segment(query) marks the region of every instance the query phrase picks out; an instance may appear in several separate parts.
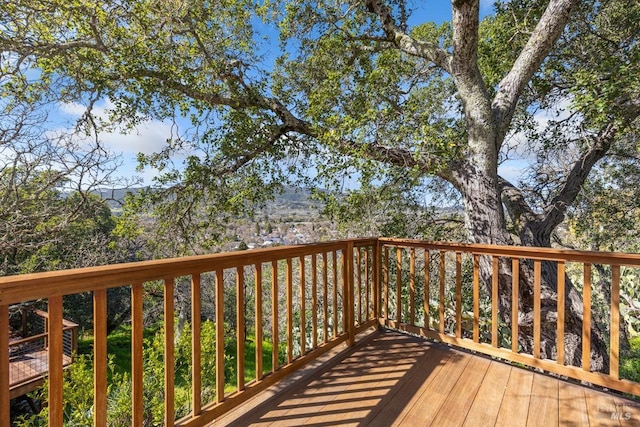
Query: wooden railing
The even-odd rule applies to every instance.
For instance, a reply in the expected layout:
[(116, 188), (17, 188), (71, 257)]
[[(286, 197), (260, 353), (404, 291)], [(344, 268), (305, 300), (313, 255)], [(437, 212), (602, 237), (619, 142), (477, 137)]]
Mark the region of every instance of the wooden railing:
[[(640, 396), (640, 384), (618, 378), (620, 269), (624, 266), (640, 267), (640, 255), (592, 253), (533, 248), (448, 244), (388, 239), (357, 239), (308, 245), (255, 250), (0, 278), (0, 349), (8, 347), (8, 307), (13, 304), (40, 299), (48, 301), (49, 325), (49, 423), (53, 426), (63, 426), (63, 296), (93, 291), (94, 313), (94, 388), (93, 423), (97, 426), (107, 426), (107, 289), (127, 286), (131, 293), (131, 362), (132, 426), (142, 426), (144, 417), (143, 384), (144, 331), (143, 304), (147, 289), (160, 283), (163, 290), (164, 371), (164, 425), (197, 426), (206, 424), (338, 345), (353, 344), (358, 333), (372, 326), (381, 325), (421, 335), (472, 350)], [(570, 262), (584, 265), (585, 315), (588, 324), (591, 311), (589, 278), (591, 264), (607, 264), (611, 270), (610, 373), (591, 373), (587, 362), (582, 366), (568, 366), (560, 356), (555, 360), (543, 359), (539, 353), (541, 315), (538, 290), (533, 297), (534, 349), (530, 355), (518, 348), (519, 328), (516, 319), (508, 333), (500, 329), (500, 315), (497, 302), (498, 275), (494, 273), (488, 296), (481, 286), (479, 262), (482, 256), (489, 259), (497, 272), (497, 259), (508, 259), (516, 268), (519, 262), (532, 262), (536, 289), (540, 288), (540, 264), (549, 261), (555, 263), (561, 272)], [(189, 414), (176, 416), (175, 393), (175, 287), (186, 282), (188, 286), (178, 291), (189, 296), (192, 337), (190, 345), (192, 379)], [(203, 393), (203, 350), (201, 342), (203, 303), (206, 299), (215, 305), (208, 320), (215, 323), (215, 376), (213, 395)], [(4, 368), (8, 363), (8, 351), (0, 351), (0, 405), (0, 414), (9, 414), (8, 377)], [(225, 322), (234, 324), (236, 367), (225, 366)], [(247, 379), (245, 337), (250, 334), (255, 344), (255, 376)], [(564, 303), (560, 294), (558, 309), (558, 335), (563, 336)], [(272, 345), (271, 366), (263, 366), (264, 342)], [(230, 392), (225, 368), (232, 369), (237, 380)], [(589, 328), (584, 327), (583, 344), (588, 355)], [(518, 277), (514, 274), (513, 293), (517, 300)], [(9, 426), (8, 416), (1, 415), (0, 427)]]
[[(341, 343), (352, 343), (359, 331), (377, 324), (374, 283), (377, 240), (370, 239), (335, 242), (172, 259), (0, 278), (0, 349), (8, 346), (8, 307), (12, 304), (41, 299), (48, 299), (49, 349), (49, 425), (63, 426), (63, 296), (84, 292), (93, 292), (94, 312), (94, 421), (95, 426), (108, 426), (107, 413), (107, 289), (126, 286), (131, 289), (131, 356), (132, 426), (142, 426), (144, 416), (143, 387), (143, 301), (146, 288), (161, 281), (163, 290), (164, 370), (164, 425), (198, 426), (206, 424)], [(175, 395), (175, 312), (174, 301), (176, 282), (190, 281), (191, 319), (192, 390), (189, 414), (176, 420)], [(215, 382), (213, 398), (203, 400), (202, 348), (200, 339), (203, 293), (210, 293), (215, 305), (211, 320), (215, 323)], [(229, 379), (225, 377), (225, 319), (235, 319), (237, 366), (233, 367), (237, 383), (233, 392), (224, 392)], [(248, 327), (254, 336), (256, 360), (255, 378), (246, 380), (245, 363), (245, 335)], [(8, 426), (9, 400), (8, 387), (0, 386), (0, 426)], [(8, 366), (7, 351), (0, 351), (0, 384), (9, 384), (4, 366)], [(263, 341), (272, 345), (271, 366), (263, 366)], [(245, 304), (250, 294), (255, 308), (251, 313), (245, 312)], [(235, 304), (224, 304), (229, 295), (234, 295)]]
[[(620, 289), (622, 268), (640, 269), (640, 254), (628, 254), (577, 251), (543, 248), (435, 243), (395, 239), (378, 239), (381, 246), (382, 300), (381, 323), (389, 327), (448, 343), (459, 347), (533, 367), (581, 381), (640, 396), (640, 383), (620, 378)], [(605, 267), (608, 277), (604, 278), (610, 298), (606, 303), (608, 343), (609, 373), (592, 372), (590, 364), (592, 341), (592, 267), (596, 265)], [(582, 289), (583, 311), (580, 342), (581, 366), (573, 366), (565, 355), (566, 317), (566, 279), (569, 268)], [(545, 358), (541, 353), (543, 313), (541, 305), (542, 295), (542, 265), (546, 262), (551, 263), (556, 273), (557, 287), (556, 306), (550, 314), (555, 320), (556, 343), (552, 343), (556, 351)], [(519, 308), (520, 271), (526, 264), (533, 267), (533, 303), (531, 324), (532, 336), (525, 337), (534, 343), (530, 350), (520, 347), (522, 328), (520, 323), (526, 315)], [(499, 264), (502, 260), (509, 266), (510, 283), (506, 284), (510, 291), (510, 324), (502, 323), (499, 306)], [(492, 269), (487, 289), (481, 283), (480, 264), (482, 256)]]

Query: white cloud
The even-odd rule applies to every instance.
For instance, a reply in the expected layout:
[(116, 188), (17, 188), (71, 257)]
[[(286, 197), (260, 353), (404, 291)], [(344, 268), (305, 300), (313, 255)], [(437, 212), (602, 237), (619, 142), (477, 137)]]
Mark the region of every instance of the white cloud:
[[(149, 120), (137, 125), (134, 129), (120, 130), (117, 129), (112, 132), (100, 132), (100, 139), (111, 149), (116, 152), (137, 154), (138, 153), (150, 154), (162, 150), (166, 145), (166, 140), (172, 136), (172, 125), (168, 123), (157, 120)], [(74, 119), (79, 118), (86, 110), (86, 106), (76, 103), (66, 103), (60, 105), (60, 111)], [(93, 108), (92, 113), (96, 118), (106, 119), (108, 115), (108, 110), (113, 107), (113, 102), (106, 101)]]
[[(147, 168), (141, 172), (136, 171), (138, 153), (151, 154), (160, 151), (166, 147), (168, 138), (176, 133), (172, 123), (155, 120), (148, 120), (142, 122), (132, 129), (115, 129), (111, 131), (100, 132), (99, 139), (105, 148), (121, 158), (122, 164), (118, 169), (116, 175), (130, 179), (134, 177), (138, 177), (143, 179), (144, 184), (151, 184), (152, 178), (158, 174), (156, 169)], [(84, 114), (87, 106), (77, 103), (59, 104), (59, 113), (66, 123), (50, 131), (51, 135), (66, 133), (75, 123), (74, 122)], [(113, 107), (113, 103), (108, 100), (95, 105), (91, 113), (98, 119), (107, 119), (109, 109)], [(85, 142), (79, 138), (75, 140), (82, 146)], [(85, 144), (91, 144), (88, 139)]]

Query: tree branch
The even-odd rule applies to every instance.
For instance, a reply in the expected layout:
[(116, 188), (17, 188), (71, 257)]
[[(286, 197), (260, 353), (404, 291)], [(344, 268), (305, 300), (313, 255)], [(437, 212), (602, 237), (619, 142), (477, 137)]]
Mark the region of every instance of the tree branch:
[(385, 33), (390, 41), (403, 52), (409, 55), (414, 56), (428, 60), (449, 73), (451, 72), (451, 58), (448, 52), (437, 45), (437, 44), (415, 39), (411, 37), (401, 30), (396, 24), (391, 14), (390, 10), (383, 2), (383, 0), (367, 0), (367, 7), (370, 12), (375, 13), (378, 17)]
[[(551, 0), (522, 51), (509, 72), (500, 83), (492, 104), (493, 113), (498, 132), (496, 140), (497, 144), (502, 144), (509, 129), (515, 111), (516, 105), (527, 83), (548, 55), (556, 41), (560, 36), (571, 15), (572, 11), (578, 0)], [(501, 146), (497, 146), (498, 151)]]

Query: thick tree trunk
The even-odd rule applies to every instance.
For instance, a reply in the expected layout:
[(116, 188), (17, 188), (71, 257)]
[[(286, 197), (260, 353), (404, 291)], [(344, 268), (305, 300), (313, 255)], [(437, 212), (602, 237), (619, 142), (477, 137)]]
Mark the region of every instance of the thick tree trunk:
[[(466, 225), (471, 242), (482, 244), (512, 245), (513, 241), (507, 229), (496, 175), (484, 172), (473, 165), (466, 164), (453, 174), (456, 184), (462, 195), (464, 205)], [(549, 262), (542, 265), (541, 285), (541, 357), (555, 359), (557, 352), (557, 265)], [(565, 309), (565, 363), (581, 367), (582, 320), (583, 316), (582, 297), (569, 279), (565, 277), (566, 300)], [(534, 272), (533, 263), (524, 260), (520, 263), (519, 328), (519, 342), (523, 351), (533, 353), (533, 294)], [(499, 305), (500, 317), (507, 325), (511, 325), (511, 285), (512, 281), (511, 260), (500, 259), (499, 268)], [(591, 330), (591, 370), (598, 371), (608, 370), (608, 354), (603, 335), (596, 323), (592, 321)], [(480, 264), (481, 280), (486, 288), (490, 289), (493, 271), (491, 257), (481, 257)], [(550, 233), (538, 230), (528, 235), (538, 237), (520, 242), (526, 246), (550, 247)]]

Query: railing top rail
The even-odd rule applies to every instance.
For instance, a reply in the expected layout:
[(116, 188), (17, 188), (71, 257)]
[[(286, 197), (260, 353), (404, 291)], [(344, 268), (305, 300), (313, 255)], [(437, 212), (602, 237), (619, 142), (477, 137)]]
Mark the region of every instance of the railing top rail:
[(346, 249), (348, 243), (360, 244), (375, 243), (377, 239), (350, 239), (303, 245), (299, 245), (212, 254), (146, 261), (31, 274), (0, 277), (0, 305), (7, 305), (25, 301), (83, 292), (155, 280), (160, 280), (166, 277), (177, 277), (274, 261)]
[(535, 247), (513, 246), (437, 242), (428, 242), (416, 240), (387, 238), (380, 238), (379, 241), (383, 244), (404, 247), (416, 247), (456, 252), (465, 252), (482, 255), (492, 255), (502, 257), (551, 261), (580, 262), (584, 263), (629, 266), (640, 266), (640, 254), (609, 252), (598, 252)]

